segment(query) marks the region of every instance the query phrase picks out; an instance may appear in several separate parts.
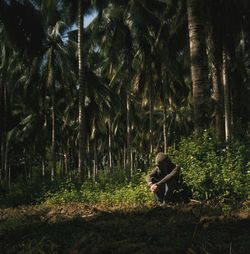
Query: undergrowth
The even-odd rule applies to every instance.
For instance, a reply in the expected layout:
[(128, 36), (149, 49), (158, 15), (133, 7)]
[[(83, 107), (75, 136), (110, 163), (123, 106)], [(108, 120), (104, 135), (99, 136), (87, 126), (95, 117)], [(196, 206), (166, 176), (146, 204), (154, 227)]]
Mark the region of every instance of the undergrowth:
[[(183, 138), (176, 149), (170, 148), (168, 153), (173, 161), (181, 166), (181, 176), (184, 183), (188, 188), (192, 190), (193, 198), (213, 202), (228, 203), (237, 203), (250, 198), (250, 144), (246, 141), (233, 140), (226, 144), (222, 144), (217, 141), (211, 131), (206, 131), (199, 137)], [(99, 172), (97, 177), (94, 182), (90, 179), (83, 182), (79, 182), (76, 177), (72, 176), (65, 179), (57, 179), (53, 181), (37, 179), (27, 183), (22, 181), (13, 184), (10, 193), (0, 196), (0, 202), (1, 206), (15, 206), (23, 204), (47, 203), (45, 204), (75, 202), (82, 202), (90, 204), (117, 205), (121, 204), (126, 205), (135, 205), (139, 206), (149, 204), (153, 202), (152, 194), (149, 190), (146, 184), (145, 179), (147, 172), (142, 172), (136, 171), (131, 178), (126, 171), (119, 169), (113, 169), (112, 172), (103, 171)]]

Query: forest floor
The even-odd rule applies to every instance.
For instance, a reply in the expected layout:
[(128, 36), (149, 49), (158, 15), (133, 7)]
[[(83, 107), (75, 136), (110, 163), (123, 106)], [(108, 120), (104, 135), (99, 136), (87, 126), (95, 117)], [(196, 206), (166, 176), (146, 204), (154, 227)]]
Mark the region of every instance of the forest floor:
[(188, 253), (192, 254), (199, 253), (240, 253), (245, 254), (250, 253), (250, 202), (245, 202), (244, 208), (232, 209), (221, 208), (194, 201), (187, 204), (167, 205), (163, 206), (127, 207), (123, 206), (115, 207), (92, 206), (80, 203), (75, 203), (56, 205), (39, 205), (0, 209), (0, 253), (84, 253), (88, 254), (101, 253), (113, 253), (117, 254), (126, 253), (140, 253), (145, 254), (150, 253)]

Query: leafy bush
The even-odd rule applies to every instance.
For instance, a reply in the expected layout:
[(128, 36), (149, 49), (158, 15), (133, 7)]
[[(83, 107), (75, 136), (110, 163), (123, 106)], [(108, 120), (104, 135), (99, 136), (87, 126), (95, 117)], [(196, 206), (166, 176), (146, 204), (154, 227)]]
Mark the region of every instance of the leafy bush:
[[(169, 154), (173, 161), (182, 166), (182, 177), (184, 182), (192, 191), (194, 198), (205, 200), (222, 201), (232, 200), (237, 201), (244, 199), (250, 198), (250, 145), (245, 141), (232, 140), (230, 143), (224, 144), (217, 142), (211, 131), (206, 131), (199, 137), (191, 137), (182, 139), (178, 146), (178, 149), (170, 149)], [(145, 173), (137, 172), (131, 178), (130, 173), (117, 168), (109, 172), (107, 171), (99, 172), (95, 182), (88, 180), (83, 183), (79, 182), (76, 178), (72, 177), (65, 179), (59, 179), (54, 182), (37, 179), (31, 182), (20, 181), (12, 185), (11, 192), (0, 196), (0, 204), (8, 206), (14, 206), (22, 204), (39, 203), (53, 203), (82, 202), (92, 204), (115, 205), (141, 205), (153, 202), (152, 194), (149, 190), (145, 181)], [(4, 194), (4, 187), (2, 191)]]
[(238, 200), (246, 198), (249, 198), (249, 173), (250, 165), (249, 161), (250, 155), (249, 145), (233, 139), (229, 144), (221, 144), (217, 142), (211, 131), (206, 131), (199, 137), (192, 137), (186, 138), (181, 141), (177, 150), (172, 150), (169, 152), (177, 164), (178, 163), (182, 168), (182, 174), (184, 181), (192, 190), (194, 197), (199, 199), (224, 201), (227, 199)]
[(43, 203), (55, 203), (78, 202), (82, 202), (91, 204), (114, 205), (144, 205), (148, 203), (152, 202), (152, 196), (145, 182), (145, 174), (139, 173), (135, 174), (130, 180), (125, 172), (120, 171), (115, 174), (120, 176), (118, 181), (108, 173), (100, 175), (98, 181), (94, 183), (89, 180), (84, 182), (80, 188), (80, 190), (75, 183), (69, 179), (66, 181), (61, 183), (56, 190), (50, 190), (46, 192), (43, 198)]

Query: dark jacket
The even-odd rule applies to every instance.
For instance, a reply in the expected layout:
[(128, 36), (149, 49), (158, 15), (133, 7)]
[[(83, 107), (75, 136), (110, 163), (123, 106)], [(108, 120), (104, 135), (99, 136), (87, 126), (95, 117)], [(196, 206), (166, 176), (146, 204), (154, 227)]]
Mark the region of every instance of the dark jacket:
[(166, 166), (162, 169), (161, 169), (158, 167), (155, 168), (146, 178), (146, 180), (149, 186), (152, 182), (153, 184), (155, 183), (159, 185), (159, 191), (164, 191), (165, 185), (164, 183), (167, 183), (169, 189), (169, 193), (173, 192), (174, 189), (177, 188), (178, 184), (179, 172), (179, 166), (177, 166), (173, 163), (170, 160), (170, 162), (166, 164)]

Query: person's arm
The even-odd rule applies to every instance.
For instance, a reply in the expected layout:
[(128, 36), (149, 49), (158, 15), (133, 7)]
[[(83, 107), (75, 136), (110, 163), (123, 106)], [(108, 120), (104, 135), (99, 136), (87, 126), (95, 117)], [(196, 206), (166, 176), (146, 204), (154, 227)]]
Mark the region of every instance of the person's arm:
[(158, 182), (157, 181), (156, 185), (159, 185), (166, 182), (171, 179), (178, 174), (180, 170), (180, 166), (177, 165), (173, 170)]
[(146, 181), (148, 185), (148, 186), (152, 186), (153, 184), (153, 182), (152, 181), (156, 174), (157, 170), (155, 170), (157, 169), (153, 170), (150, 174), (146, 176)]

